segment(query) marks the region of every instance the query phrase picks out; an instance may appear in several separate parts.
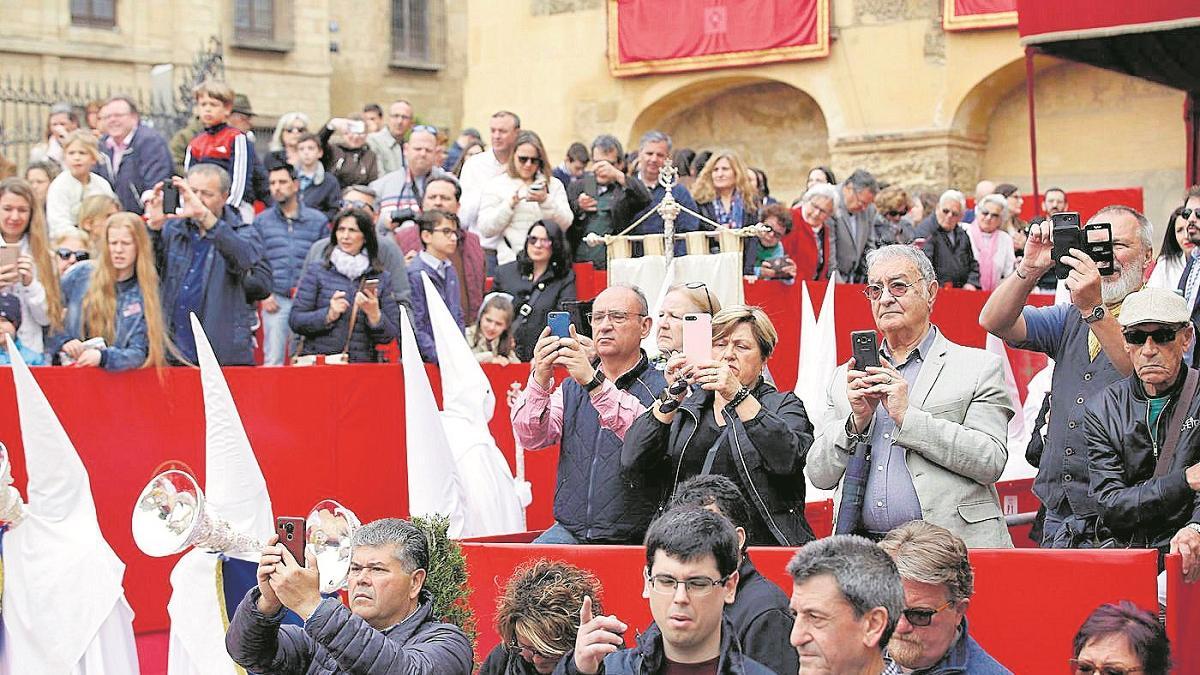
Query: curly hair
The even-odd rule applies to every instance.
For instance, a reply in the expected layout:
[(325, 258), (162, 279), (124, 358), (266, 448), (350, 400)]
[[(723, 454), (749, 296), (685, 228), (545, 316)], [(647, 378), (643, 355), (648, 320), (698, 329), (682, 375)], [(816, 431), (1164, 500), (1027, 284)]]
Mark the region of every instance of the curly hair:
[(700, 170), (692, 187), (693, 197), (698, 204), (714, 201), (717, 197), (716, 190), (713, 184), (711, 175), (716, 163), (723, 159), (728, 162), (734, 172), (734, 186), (741, 198), (747, 210), (756, 210), (760, 194), (755, 181), (755, 177), (736, 153), (730, 150), (715, 151)]
[(593, 573), (565, 562), (541, 558), (529, 561), (517, 568), (497, 600), (496, 628), (507, 645), (513, 643), (518, 636), (524, 640), (536, 651), (543, 654), (564, 654), (573, 648), (579, 625), (579, 618), (584, 596), (591, 596), (594, 615), (604, 614), (601, 602), (602, 586)]

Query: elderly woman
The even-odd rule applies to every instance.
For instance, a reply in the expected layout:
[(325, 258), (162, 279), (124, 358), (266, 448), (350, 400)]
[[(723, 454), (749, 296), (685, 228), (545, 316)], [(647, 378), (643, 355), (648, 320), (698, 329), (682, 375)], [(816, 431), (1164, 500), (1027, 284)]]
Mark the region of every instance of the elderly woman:
[(828, 222), (833, 213), (837, 197), (836, 188), (832, 185), (818, 182), (809, 187), (801, 199), (799, 206), (793, 207), (793, 221), (800, 232), (797, 238), (796, 278), (817, 281), (829, 279), (836, 269), (836, 235), (833, 224)]
[(1138, 673), (1142, 675), (1166, 675), (1171, 671), (1170, 646), (1164, 628), (1152, 613), (1139, 608), (1128, 600), (1117, 603), (1100, 605), (1084, 622), (1073, 640), (1073, 657), (1069, 662), (1071, 673), (1078, 675), (1106, 675), (1120, 673)]
[(721, 303), (710, 291), (704, 282), (679, 283), (670, 287), (660, 306), (656, 322), (656, 342), (660, 355), (659, 363), (660, 369), (665, 369), (668, 357), (682, 350), (683, 342), (683, 318), (690, 313), (706, 313), (713, 316), (721, 310)]
[(310, 121), (307, 115), (301, 112), (286, 112), (279, 119), (269, 144), (269, 152), (264, 161), (265, 166), (270, 166), (276, 163), (286, 163), (295, 166), (299, 166), (299, 157), (297, 151), (298, 140), (302, 135), (309, 132)]
[(1002, 194), (994, 193), (983, 197), (975, 208), (975, 220), (967, 226), (973, 254), (978, 264), (979, 272), (979, 290), (992, 291), (1006, 277), (1012, 273), (1015, 267), (1014, 247), (1011, 235), (1000, 227), (1008, 215), (1008, 201)]
[(750, 519), (751, 545), (797, 546), (813, 539), (812, 531), (804, 516), (805, 481), (803, 474), (806, 453), (813, 440), (813, 427), (800, 400), (791, 392), (778, 392), (761, 374), (777, 343), (777, 334), (767, 315), (760, 308), (737, 305), (723, 308), (713, 319), (712, 360), (692, 364), (679, 354), (668, 361), (667, 380), (672, 383), (682, 377), (692, 386), (692, 393), (672, 394), (669, 387), (651, 409), (636, 419), (625, 435), (621, 463), (627, 474), (668, 476), (671, 492), (681, 482), (693, 476), (712, 473), (726, 476), (739, 485), (755, 507)]
[(363, 209), (345, 208), (336, 215), (327, 253), (323, 260), (309, 264), (301, 276), (289, 321), (292, 331), (303, 337), (299, 355), (345, 355), (350, 362), (372, 362), (376, 360), (375, 345), (388, 343), (399, 335), (399, 309), (396, 303), (387, 300), (392, 280), (379, 258), (379, 246), (370, 214)]
[(494, 648), (480, 667), (479, 675), (527, 675), (552, 673), (563, 655), (574, 648), (584, 596), (591, 598), (593, 615), (603, 616), (599, 595), (602, 591), (601, 583), (592, 573), (565, 562), (536, 559), (525, 563), (516, 569), (497, 601), (496, 627), (503, 641)]
[(910, 210), (910, 196), (904, 189), (896, 185), (891, 185), (879, 192), (875, 200), (875, 204), (879, 218), (875, 224), (874, 231), (879, 245), (894, 244), (911, 244), (915, 238), (915, 230), (911, 220), (907, 217)]

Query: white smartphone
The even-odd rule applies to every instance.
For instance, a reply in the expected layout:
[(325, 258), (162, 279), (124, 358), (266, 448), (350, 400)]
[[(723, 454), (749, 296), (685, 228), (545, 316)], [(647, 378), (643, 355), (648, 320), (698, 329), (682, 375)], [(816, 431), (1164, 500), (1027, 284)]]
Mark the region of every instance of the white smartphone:
[(350, 120), (347, 124), (347, 129), (348, 133), (361, 134), (366, 132), (365, 122), (361, 120)]

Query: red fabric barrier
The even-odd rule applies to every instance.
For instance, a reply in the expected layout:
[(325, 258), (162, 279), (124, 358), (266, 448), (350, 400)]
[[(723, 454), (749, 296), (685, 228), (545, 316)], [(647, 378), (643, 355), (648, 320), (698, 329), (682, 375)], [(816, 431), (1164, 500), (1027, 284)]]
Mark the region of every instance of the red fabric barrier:
[(1166, 556), (1167, 586), (1167, 596), (1169, 600), (1166, 612), (1166, 630), (1172, 649), (1174, 673), (1200, 673), (1200, 610), (1200, 583), (1184, 583), (1182, 576), (1182, 558), (1177, 554)]
[[(1128, 598), (1143, 608), (1156, 609), (1156, 554), (1152, 551), (1063, 551), (973, 550), (970, 554), (976, 577), (976, 591), (968, 614), (972, 635), (997, 659), (1016, 673), (1064, 671), (1071, 654), (1071, 639), (1086, 616), (1099, 604)], [(539, 557), (558, 559), (592, 570), (604, 586), (604, 609), (641, 631), (651, 620), (647, 601), (641, 597), (645, 551), (640, 547), (590, 546), (586, 547), (464, 542), (463, 546), (474, 590), (470, 600), (480, 627), (477, 651), (481, 658), (500, 641), (494, 629), (495, 597), (518, 564)], [(791, 595), (791, 580), (784, 569), (795, 549), (775, 548), (750, 548), (757, 569)], [(1191, 643), (1172, 641), (1173, 645), (1195, 644), (1200, 635), (1189, 632), (1178, 637)], [(626, 640), (632, 643), (634, 631), (629, 631)]]

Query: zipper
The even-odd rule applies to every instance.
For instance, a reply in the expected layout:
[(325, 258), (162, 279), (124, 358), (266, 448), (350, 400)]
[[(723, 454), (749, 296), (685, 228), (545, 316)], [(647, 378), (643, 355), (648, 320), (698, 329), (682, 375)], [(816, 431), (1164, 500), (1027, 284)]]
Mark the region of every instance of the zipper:
[[(1153, 456), (1157, 462), (1159, 454), (1158, 444), (1157, 439), (1158, 435), (1151, 426), (1150, 416), (1151, 412), (1151, 405), (1149, 400), (1147, 400), (1146, 407), (1146, 421), (1148, 429), (1151, 433), (1152, 447)], [(1166, 411), (1165, 409), (1160, 412), (1160, 419)]]
[(693, 428), (689, 434), (687, 439), (682, 447), (678, 461), (673, 484), (671, 497), (673, 498), (679, 481), (683, 459), (686, 453), (688, 447), (695, 433), (698, 428), (699, 420), (690, 410), (683, 408), (679, 408), (680, 412), (685, 411), (693, 418)]

